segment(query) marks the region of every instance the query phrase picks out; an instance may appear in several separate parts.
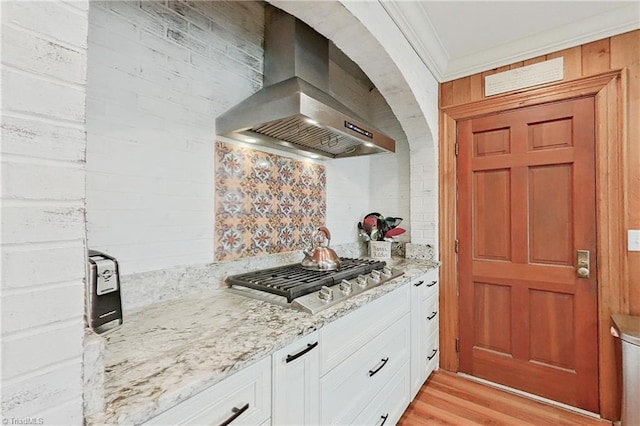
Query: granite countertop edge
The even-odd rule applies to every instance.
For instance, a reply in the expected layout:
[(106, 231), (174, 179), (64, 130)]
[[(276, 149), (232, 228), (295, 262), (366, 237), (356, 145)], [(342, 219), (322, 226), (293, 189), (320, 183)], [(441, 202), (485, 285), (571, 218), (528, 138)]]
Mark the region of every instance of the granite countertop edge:
[(403, 271), (403, 275), (373, 289), (367, 291), (314, 315), (296, 311), (231, 293), (226, 289), (211, 290), (205, 294), (153, 305), (132, 313), (122, 327), (106, 336), (105, 367), (104, 411), (86, 418), (86, 425), (113, 424), (141, 424), (223, 380), (236, 372), (249, 366), (293, 342), (409, 283), (416, 277), (439, 267), (439, 262), (415, 259), (393, 258), (387, 264)]

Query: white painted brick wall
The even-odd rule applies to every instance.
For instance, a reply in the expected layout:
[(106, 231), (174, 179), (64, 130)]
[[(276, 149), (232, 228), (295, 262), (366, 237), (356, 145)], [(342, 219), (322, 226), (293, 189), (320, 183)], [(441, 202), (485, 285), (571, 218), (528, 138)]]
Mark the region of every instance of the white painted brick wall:
[[(103, 250), (119, 258), (122, 274), (128, 274), (185, 265), (208, 263), (213, 260), (214, 188), (213, 152), (215, 117), (262, 87), (262, 57), (263, 5), (253, 2), (136, 2), (91, 2), (90, 11), (87, 104), (87, 212), (88, 244), (92, 249)], [(327, 168), (327, 224), (332, 231), (335, 245), (355, 241), (357, 237), (357, 221), (369, 211), (370, 177), (370, 158), (322, 162)], [(348, 106), (366, 116), (369, 108), (369, 88), (349, 77), (338, 65), (331, 63), (331, 74), (336, 96)]]
[(410, 195), (410, 182), (409, 145), (405, 134), (400, 124), (384, 99), (376, 89), (370, 93), (369, 102), (372, 120), (380, 128), (396, 140), (396, 153), (372, 156), (370, 180), (371, 184), (370, 197), (372, 210), (387, 216), (404, 218), (400, 226), (408, 231), (397, 239), (403, 241), (410, 241), (411, 232)]
[(213, 147), (215, 140), (214, 118), (261, 87), (263, 7), (261, 3), (148, 1), (91, 2), (89, 35), (87, 130), (87, 168), (88, 244), (93, 249), (106, 251), (119, 259), (122, 274), (126, 274), (191, 264), (206, 263), (213, 261), (214, 188)]
[(85, 248), (85, 126), (85, 78), (86, 74), (87, 2), (65, 3), (41, 2), (2, 2), (2, 147), (2, 211), (1, 270), (2, 417), (12, 424), (26, 418), (42, 418), (45, 424), (82, 424), (82, 382), (81, 378), (84, 302)]

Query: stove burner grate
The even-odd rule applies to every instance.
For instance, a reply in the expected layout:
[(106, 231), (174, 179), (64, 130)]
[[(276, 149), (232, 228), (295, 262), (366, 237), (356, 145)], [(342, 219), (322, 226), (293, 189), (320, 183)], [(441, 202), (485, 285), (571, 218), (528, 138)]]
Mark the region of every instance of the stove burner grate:
[(374, 270), (378, 270), (386, 266), (386, 262), (371, 260), (347, 258), (340, 258), (341, 267), (337, 270), (329, 271), (314, 271), (305, 269), (299, 264), (294, 264), (246, 273), (230, 276), (225, 281), (231, 286), (240, 286), (254, 289), (285, 297), (289, 303), (301, 296), (317, 291), (323, 286), (330, 287), (339, 283), (344, 279), (350, 279), (367, 274)]

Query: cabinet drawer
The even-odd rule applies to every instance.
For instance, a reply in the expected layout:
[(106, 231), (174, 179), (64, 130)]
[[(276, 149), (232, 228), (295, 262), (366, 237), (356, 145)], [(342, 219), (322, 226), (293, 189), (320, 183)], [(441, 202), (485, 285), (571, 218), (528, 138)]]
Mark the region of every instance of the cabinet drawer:
[(425, 349), (423, 362), (422, 366), (425, 381), (431, 373), (433, 371), (438, 368), (439, 360), (439, 334), (436, 330), (432, 335), (428, 337), (426, 342), (424, 346)]
[[(220, 424), (237, 415), (230, 425), (253, 425), (260, 424), (268, 420), (271, 414), (271, 358), (269, 357), (249, 367), (242, 370), (228, 378), (155, 417), (145, 424), (152, 425), (187, 425)], [(239, 411), (243, 412), (238, 415)]]
[(422, 324), (422, 339), (423, 341), (435, 331), (438, 329), (439, 317), (439, 305), (438, 294), (436, 293), (423, 302), (424, 309), (423, 313)]
[(397, 373), (399, 369), (409, 361), (410, 333), (410, 316), (407, 314), (385, 330), (326, 375), (321, 380), (321, 423), (331, 425), (352, 423), (374, 396), (378, 394), (389, 380)]
[(437, 269), (424, 274), (419, 277), (414, 279), (410, 284), (417, 289), (418, 293), (418, 297), (421, 301), (431, 296), (438, 291), (439, 284), (438, 271)]
[(320, 366), (320, 374), (324, 375), (350, 356), (404, 315), (410, 311), (409, 286), (403, 286), (321, 329)]
[(406, 363), (391, 380), (387, 383), (383, 389), (367, 406), (355, 420), (353, 424), (360, 425), (373, 425), (377, 426), (388, 425), (395, 425), (399, 420), (410, 402), (409, 393), (410, 382), (409, 377), (409, 363)]

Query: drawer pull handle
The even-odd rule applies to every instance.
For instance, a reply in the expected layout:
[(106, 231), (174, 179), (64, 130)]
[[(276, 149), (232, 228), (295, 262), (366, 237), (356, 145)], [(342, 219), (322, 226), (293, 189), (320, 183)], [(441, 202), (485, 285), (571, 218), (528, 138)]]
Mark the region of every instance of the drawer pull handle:
[(318, 345), (318, 342), (314, 342), (316, 343), (308, 344), (306, 348), (297, 353), (293, 355), (287, 355), (286, 359), (286, 363), (287, 363), (291, 362), (304, 355), (313, 349)]
[(436, 355), (438, 351), (438, 349), (433, 349), (431, 355), (427, 357), (428, 360), (432, 360)]
[(379, 425), (379, 426), (383, 426), (387, 420), (389, 416), (388, 412), (387, 414), (381, 416), (382, 421)]
[(426, 287), (431, 287), (437, 284), (437, 281), (435, 280), (430, 283), (426, 285), (428, 286)]
[(432, 320), (436, 316), (438, 312), (436, 311), (434, 311), (431, 315), (427, 316), (428, 321), (429, 320)]
[(233, 414), (229, 418), (219, 425), (220, 426), (227, 426), (230, 424), (240, 416), (246, 411), (249, 409), (249, 402), (242, 407), (240, 408), (233, 407), (231, 411), (232, 411)]
[(415, 287), (419, 287), (420, 285), (424, 284), (425, 281), (423, 280), (420, 281), (414, 284)]
[(374, 370), (369, 370), (369, 375), (370, 377), (374, 375), (382, 369), (386, 364), (389, 360), (389, 357), (385, 358), (380, 360), (382, 362), (380, 366)]

